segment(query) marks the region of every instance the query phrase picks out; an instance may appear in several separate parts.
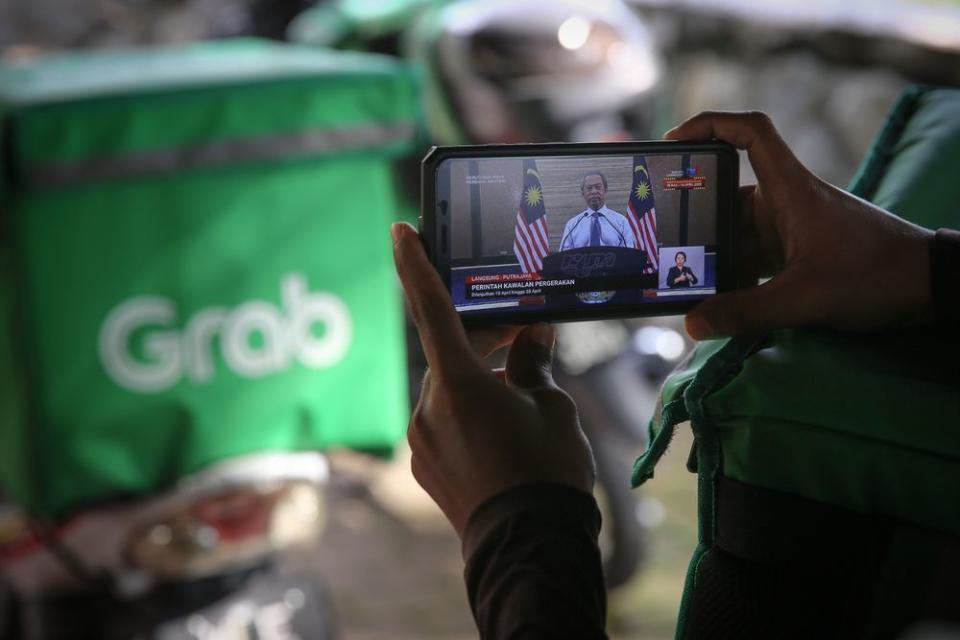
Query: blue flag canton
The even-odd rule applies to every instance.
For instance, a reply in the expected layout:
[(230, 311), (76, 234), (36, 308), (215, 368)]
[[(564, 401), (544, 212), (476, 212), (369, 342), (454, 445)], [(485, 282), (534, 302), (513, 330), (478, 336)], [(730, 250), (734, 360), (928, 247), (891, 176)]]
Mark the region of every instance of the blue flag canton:
[(534, 162), (527, 159), (524, 163), (524, 168), (523, 189), (520, 200), (520, 206), (528, 224), (531, 224), (545, 214), (542, 185)]
[(654, 208), (654, 195), (651, 178), (648, 171), (646, 161), (644, 156), (635, 156), (634, 161), (633, 180), (630, 193), (630, 203), (635, 211), (639, 214)]

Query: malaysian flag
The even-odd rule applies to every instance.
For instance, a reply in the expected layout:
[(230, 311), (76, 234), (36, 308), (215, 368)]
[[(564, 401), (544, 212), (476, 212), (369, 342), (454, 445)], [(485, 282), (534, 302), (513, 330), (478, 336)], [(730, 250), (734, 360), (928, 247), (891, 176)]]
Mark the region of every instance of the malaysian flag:
[(656, 214), (653, 189), (644, 156), (634, 156), (633, 182), (628, 203), (628, 219), (637, 241), (637, 248), (645, 251), (649, 262), (645, 270), (649, 273), (656, 273), (659, 268), (659, 260), (656, 230)]
[(542, 260), (549, 252), (549, 239), (546, 216), (540, 179), (534, 159), (525, 159), (523, 166), (523, 188), (517, 213), (513, 251), (519, 261), (521, 269), (524, 273), (539, 273), (543, 266)]

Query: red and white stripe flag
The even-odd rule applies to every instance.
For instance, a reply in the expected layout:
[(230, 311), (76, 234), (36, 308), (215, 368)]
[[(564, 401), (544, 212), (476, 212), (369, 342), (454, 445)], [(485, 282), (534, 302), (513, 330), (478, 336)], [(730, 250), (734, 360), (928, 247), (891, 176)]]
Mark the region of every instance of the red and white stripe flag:
[(634, 156), (633, 182), (628, 203), (628, 219), (638, 243), (637, 248), (646, 252), (649, 263), (646, 269), (647, 274), (659, 271), (659, 259), (656, 228), (656, 215), (653, 191), (644, 156)]
[(513, 251), (519, 262), (522, 271), (526, 273), (539, 273), (543, 267), (543, 259), (549, 252), (549, 235), (540, 179), (535, 167), (535, 161), (527, 158), (524, 163), (523, 189), (516, 217), (515, 236), (513, 246)]

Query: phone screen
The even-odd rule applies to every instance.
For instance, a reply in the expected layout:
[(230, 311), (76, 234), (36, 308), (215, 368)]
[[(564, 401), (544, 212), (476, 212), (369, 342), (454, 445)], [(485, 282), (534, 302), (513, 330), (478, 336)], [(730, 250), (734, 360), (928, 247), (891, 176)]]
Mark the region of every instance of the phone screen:
[(449, 158), (437, 165), (436, 200), (446, 205), (449, 228), (449, 289), (457, 309), (463, 316), (506, 315), (517, 313), (628, 308), (698, 300), (716, 293), (718, 265), (718, 156), (711, 153), (650, 153), (638, 155)]

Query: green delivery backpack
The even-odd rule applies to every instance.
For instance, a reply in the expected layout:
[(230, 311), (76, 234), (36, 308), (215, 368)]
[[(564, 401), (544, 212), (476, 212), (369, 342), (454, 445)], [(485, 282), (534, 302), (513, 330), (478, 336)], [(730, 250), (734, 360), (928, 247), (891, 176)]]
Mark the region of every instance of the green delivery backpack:
[[(634, 466), (635, 487), (650, 478), (677, 425), (688, 421), (696, 439), (689, 466), (698, 473), (699, 542), (690, 564), (676, 638), (901, 638), (925, 621), (960, 623), (960, 338), (929, 327), (871, 335), (797, 329), (702, 343), (663, 386), (661, 404), (651, 423), (651, 444)], [(933, 228), (960, 227), (960, 90), (914, 88), (901, 97), (854, 182), (853, 192), (920, 224)]]
[(395, 212), (392, 158), (410, 151), (419, 127), (417, 88), (410, 71), (388, 58), (243, 40), (161, 49), (70, 55), (0, 68), (0, 132), (0, 488), (37, 516), (59, 519), (90, 503), (163, 489), (184, 475), (226, 458), (256, 451), (320, 449), (337, 446), (389, 450), (405, 432), (407, 406), (402, 305), (393, 273), (388, 226)]

